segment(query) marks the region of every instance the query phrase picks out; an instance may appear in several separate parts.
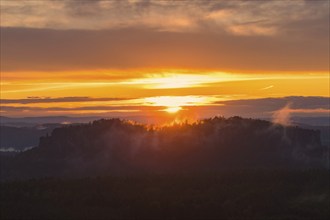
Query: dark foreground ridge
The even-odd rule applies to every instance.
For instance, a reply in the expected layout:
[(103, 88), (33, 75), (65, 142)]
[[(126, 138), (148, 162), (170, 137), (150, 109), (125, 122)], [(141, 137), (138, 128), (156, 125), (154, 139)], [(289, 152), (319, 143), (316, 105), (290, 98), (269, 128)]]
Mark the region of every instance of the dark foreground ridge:
[(19, 154), (11, 158), (2, 158), (1, 174), (2, 180), (19, 178), (73, 176), (78, 177), (108, 175), (124, 175), (154, 173), (161, 174), (217, 172), (223, 170), (248, 169), (293, 169), (326, 168), (327, 148), (321, 145), (319, 131), (304, 129), (296, 127), (287, 127), (271, 123), (267, 121), (234, 117), (226, 119), (221, 117), (210, 118), (191, 124), (187, 123), (159, 128), (152, 128), (118, 119), (98, 120), (88, 124), (74, 125), (54, 129), (50, 136), (41, 137), (38, 147)]
[(2, 192), (0, 210), (1, 219), (19, 219), (48, 220), (52, 219), (77, 220), (86, 219), (90, 220), (127, 219), (171, 220), (175, 219), (224, 220), (228, 219), (237, 220), (328, 220), (330, 216), (329, 174), (327, 170), (291, 171), (277, 171), (273, 170), (255, 171), (250, 170), (197, 175), (144, 175), (125, 177), (107, 177), (72, 179), (52, 178), (0, 183)]

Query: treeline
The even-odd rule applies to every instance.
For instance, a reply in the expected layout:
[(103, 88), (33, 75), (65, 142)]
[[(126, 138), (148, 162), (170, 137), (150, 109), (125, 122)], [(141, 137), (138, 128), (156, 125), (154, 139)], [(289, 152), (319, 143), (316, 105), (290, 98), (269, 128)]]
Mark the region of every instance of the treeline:
[(50, 136), (41, 137), (38, 147), (20, 154), (3, 164), (2, 177), (7, 178), (54, 176), (84, 176), (110, 174), (120, 175), (125, 174), (148, 173), (194, 173), (245, 168), (283, 168), (287, 169), (316, 168), (326, 167), (327, 148), (321, 145), (319, 131), (304, 129), (296, 127), (287, 127), (261, 120), (234, 117), (228, 118), (216, 117), (199, 121), (191, 124), (185, 123), (156, 128), (117, 119), (103, 119), (87, 124), (68, 126), (54, 129)]

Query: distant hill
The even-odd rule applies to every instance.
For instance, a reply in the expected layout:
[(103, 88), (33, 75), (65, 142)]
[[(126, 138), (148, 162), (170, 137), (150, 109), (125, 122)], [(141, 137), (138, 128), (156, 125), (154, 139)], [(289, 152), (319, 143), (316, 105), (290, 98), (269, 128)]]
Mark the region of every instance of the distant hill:
[(52, 124), (56, 123), (57, 124), (78, 123), (86, 123), (95, 120), (100, 119), (100, 117), (77, 117), (59, 116), (55, 116), (35, 117), (26, 117), (16, 118), (10, 117), (0, 116), (0, 124), (4, 126), (19, 127), (27, 127), (32, 126), (30, 127), (36, 126), (42, 124)]
[(292, 117), (291, 120), (293, 123), (309, 125), (314, 126), (330, 126), (330, 118), (329, 116), (327, 117)]
[(321, 144), (319, 131), (278, 125), (273, 124), (267, 121), (252, 119), (245, 119), (238, 117), (224, 118), (216, 117), (211, 119), (207, 119), (191, 124), (184, 124), (158, 128), (152, 128), (139, 124), (134, 124), (119, 119), (99, 120), (88, 124), (72, 125), (54, 129), (50, 136), (41, 137), (38, 147), (19, 154), (12, 158), (6, 158), (2, 165), (2, 178), (22, 178), (48, 176), (91, 176), (109, 174), (118, 175), (144, 173), (170, 173), (185, 172), (194, 173), (233, 169), (262, 168), (274, 168), (297, 169), (326, 167), (327, 148)]
[[(19, 118), (0, 116), (0, 124), (4, 126), (24, 127), (33, 126), (31, 127), (41, 124), (46, 124), (57, 123), (61, 124), (70, 123), (87, 123), (92, 121), (101, 119), (103, 117), (89, 116), (81, 117), (59, 116), (55, 116), (33, 117), (17, 117)], [(301, 124), (313, 126), (330, 126), (330, 117), (292, 117), (291, 120), (293, 124)], [(133, 116), (125, 117), (125, 119), (143, 122), (148, 121), (141, 116)], [(272, 121), (272, 118), (261, 118), (268, 121)]]
[(25, 150), (25, 149), (38, 146), (40, 137), (51, 133), (53, 129), (61, 126), (61, 124), (44, 124), (42, 125), (30, 127), (18, 127), (4, 126), (0, 126), (0, 152), (19, 151)]

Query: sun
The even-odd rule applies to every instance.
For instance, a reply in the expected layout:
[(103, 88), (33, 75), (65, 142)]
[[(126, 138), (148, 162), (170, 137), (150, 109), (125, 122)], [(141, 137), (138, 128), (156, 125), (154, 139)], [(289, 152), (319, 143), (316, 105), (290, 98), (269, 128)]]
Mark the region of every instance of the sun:
[(194, 106), (198, 106), (212, 102), (211, 98), (210, 97), (208, 101), (205, 97), (195, 96), (159, 96), (155, 97), (150, 97), (144, 98), (144, 105), (151, 106), (155, 106), (162, 107), (162, 109), (158, 111), (163, 111), (172, 114), (174, 114), (184, 109), (184, 107)]
[(174, 107), (169, 107), (164, 110), (165, 111), (172, 114), (176, 113), (182, 109), (182, 107), (178, 106)]

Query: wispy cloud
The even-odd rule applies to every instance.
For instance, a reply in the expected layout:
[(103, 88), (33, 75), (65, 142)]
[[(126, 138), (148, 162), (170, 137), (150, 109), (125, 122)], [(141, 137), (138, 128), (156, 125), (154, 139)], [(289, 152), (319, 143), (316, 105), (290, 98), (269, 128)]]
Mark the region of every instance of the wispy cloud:
[(271, 85), (260, 89), (261, 90), (266, 90), (270, 89), (274, 87), (275, 86)]
[(325, 18), (329, 13), (329, 1), (305, 1), (301, 0), (289, 1), (186, 1), (172, 1), (142, 0), (132, 1), (128, 0), (114, 1), (102, 1), (98, 0), (88, 1), (74, 1), (70, 0), (56, 1), (49, 0), (39, 1), (9, 1), (6, 0), (1, 2), (1, 13), (3, 16), (2, 26), (11, 27), (27, 27), (46, 28), (69, 29), (103, 29), (129, 27), (148, 27), (157, 29), (161, 31), (189, 31), (204, 30), (210, 28), (217, 31), (219, 30), (228, 32), (237, 35), (274, 35), (288, 27), (286, 24), (299, 21), (314, 20), (321, 18)]

